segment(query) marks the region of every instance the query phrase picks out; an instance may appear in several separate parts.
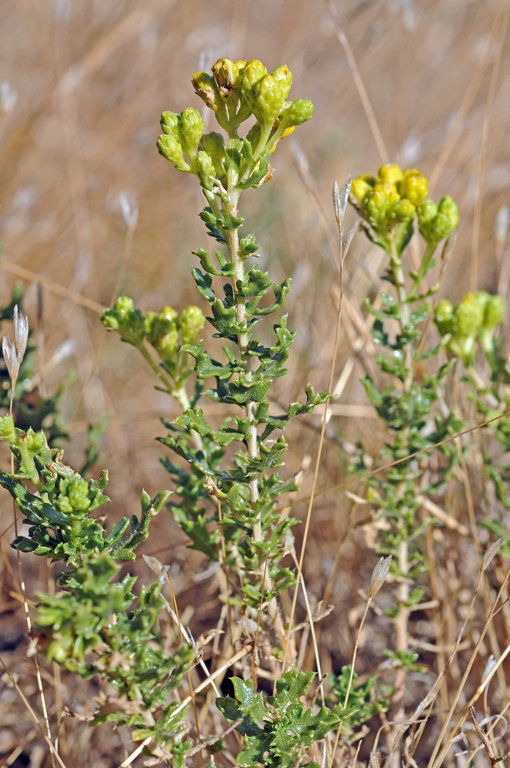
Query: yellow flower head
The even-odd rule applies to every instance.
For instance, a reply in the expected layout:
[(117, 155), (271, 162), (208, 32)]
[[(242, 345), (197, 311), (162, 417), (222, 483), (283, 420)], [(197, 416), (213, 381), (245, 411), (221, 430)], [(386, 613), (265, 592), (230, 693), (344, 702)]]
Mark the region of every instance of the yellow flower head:
[(416, 206), (418, 206), (426, 199), (428, 191), (428, 183), (426, 177), (419, 171), (415, 169), (405, 171), (405, 173), (399, 183), (399, 188), (400, 196), (407, 199)]

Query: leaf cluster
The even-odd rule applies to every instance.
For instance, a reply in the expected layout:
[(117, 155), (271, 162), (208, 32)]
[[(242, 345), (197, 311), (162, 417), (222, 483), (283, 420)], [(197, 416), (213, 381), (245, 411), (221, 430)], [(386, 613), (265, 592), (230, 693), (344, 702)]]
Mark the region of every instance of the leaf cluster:
[(235, 694), (235, 699), (227, 697), (217, 699), (217, 706), (228, 721), (238, 722), (236, 729), (242, 736), (244, 745), (237, 757), (237, 765), (247, 768), (255, 768), (260, 765), (278, 768), (291, 768), (299, 762), (304, 767), (314, 768), (318, 764), (312, 761), (302, 762), (306, 749), (323, 738), (338, 726), (341, 718), (337, 712), (326, 707), (317, 708), (307, 707), (300, 700), (306, 693), (314, 677), (313, 673), (289, 671), (276, 682), (276, 695), (266, 697), (261, 693), (254, 693), (252, 681), (235, 677), (231, 679)]

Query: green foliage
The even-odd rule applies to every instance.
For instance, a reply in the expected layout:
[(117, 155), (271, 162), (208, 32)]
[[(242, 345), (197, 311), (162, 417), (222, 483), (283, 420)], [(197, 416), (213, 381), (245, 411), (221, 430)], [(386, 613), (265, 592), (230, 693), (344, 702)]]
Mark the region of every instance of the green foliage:
[[(135, 559), (135, 549), (148, 537), (150, 520), (161, 510), (169, 494), (166, 490), (151, 499), (146, 492), (142, 492), (140, 517), (123, 518), (107, 532), (103, 522), (90, 514), (108, 501), (103, 491), (107, 483), (107, 472), (101, 473), (99, 481), (86, 480), (62, 462), (62, 454), (49, 448), (43, 432), (25, 431), (15, 428), (11, 417), (0, 417), (0, 439), (7, 440), (16, 458), (16, 474), (0, 472), (0, 484), (9, 491), (29, 526), (28, 536), (18, 536), (12, 544), (16, 549), (46, 557), (52, 561), (60, 561), (65, 565), (58, 578), (62, 589), (55, 594), (39, 593), (36, 634), (39, 648), (49, 659), (86, 678), (98, 674), (115, 689), (114, 703), (108, 699), (97, 710), (95, 722), (109, 721), (132, 726), (135, 733), (150, 735), (156, 745), (162, 745), (171, 751), (182, 727), (183, 712), (178, 718), (171, 715), (176, 705), (169, 700), (169, 693), (181, 683), (183, 675), (193, 662), (194, 654), (190, 645), (177, 643), (177, 648), (172, 652), (172, 645), (156, 625), (158, 617), (166, 608), (166, 602), (160, 594), (161, 584), (141, 588), (138, 598), (132, 592), (137, 578), (129, 575), (119, 578), (120, 562)], [(28, 478), (36, 489), (35, 493), (27, 489), (24, 481)], [(148, 727), (148, 713), (154, 722)]]
[[(101, 316), (104, 326), (138, 351), (155, 374), (157, 387), (176, 401), (180, 413), (172, 420), (161, 420), (168, 433), (158, 439), (168, 452), (161, 461), (171, 476), (175, 492), (141, 493), (141, 513), (109, 525), (97, 513), (106, 503), (107, 471), (94, 480), (83, 476), (97, 459), (101, 425), (93, 429), (90, 448), (81, 474), (65, 464), (53, 441), (66, 435), (58, 420), (58, 399), (39, 401), (30, 421), (22, 406), (31, 374), (32, 345), (23, 359), (19, 338), (7, 351), (0, 406), (10, 409), (9, 388), (14, 387), (15, 414), (0, 417), (0, 440), (8, 442), (15, 459), (15, 472), (0, 472), (0, 481), (24, 516), (29, 532), (15, 537), (13, 548), (58, 562), (56, 594), (39, 593), (34, 638), (46, 658), (83, 677), (98, 676), (107, 687), (98, 700), (93, 722), (127, 726), (151, 758), (183, 768), (188, 758), (206, 748), (213, 754), (235, 743), (237, 766), (312, 767), (312, 747), (336, 730), (352, 742), (363, 725), (392, 706), (398, 728), (405, 721), (400, 697), (408, 672), (422, 672), (417, 653), (410, 648), (410, 617), (427, 596), (422, 499), (442, 492), (467, 451), (451, 439), (467, 426), (444, 395), (461, 363), (476, 411), (487, 420), (498, 418), (492, 429), (504, 452), (510, 451), (509, 374), (495, 335), (505, 312), (502, 300), (483, 291), (469, 294), (456, 306), (445, 300), (432, 309), (431, 300), (438, 288), (426, 284), (438, 245), (455, 231), (459, 210), (448, 195), (437, 203), (427, 198), (428, 182), (420, 171), (388, 165), (354, 180), (349, 194), (368, 238), (388, 254), (381, 304), (367, 302), (379, 374), (364, 377), (363, 386), (383, 425), (386, 440), (378, 458), (383, 466), (370, 474), (364, 445), (360, 445), (352, 468), (363, 477), (375, 518), (382, 519), (376, 547), (390, 556), (395, 598), (381, 615), (394, 624), (395, 648), (386, 652), (396, 684), (384, 687), (371, 675), (362, 683), (349, 665), (330, 677), (331, 697), (318, 707), (312, 673), (294, 670), (293, 628), (283, 621), (281, 596), (297, 582), (288, 554), (293, 552), (292, 528), (300, 521), (281, 506), (281, 497), (297, 490), (296, 477), (280, 475), (288, 447), (283, 433), (294, 419), (325, 403), (330, 395), (306, 385), (304, 399), (275, 410), (277, 380), (284, 376), (294, 337), (284, 312), (290, 281), (275, 282), (258, 265), (256, 235), (247, 231), (239, 200), (248, 188), (258, 188), (273, 177), (270, 158), (280, 140), (313, 116), (313, 106), (308, 99), (288, 100), (293, 76), (285, 65), (269, 72), (259, 60), (233, 62), (220, 58), (209, 73), (197, 72), (192, 80), (195, 91), (213, 113), (220, 131), (205, 132), (206, 122), (196, 108), (162, 112), (158, 151), (178, 170), (196, 176), (205, 200), (200, 218), (216, 249), (195, 249), (192, 276), (200, 305), (143, 312), (130, 297), (121, 296)], [(241, 642), (252, 651), (251, 671), (273, 680), (275, 696), (260, 691), (241, 660), (244, 677), (231, 677), (234, 696), (218, 697), (215, 704), (227, 723), (225, 732), (200, 743), (198, 713), (192, 732), (186, 711), (187, 700), (200, 708), (199, 690), (185, 700), (196, 682), (194, 641), (162, 593), (163, 580), (137, 588), (137, 578), (125, 569), (149, 535), (150, 523), (165, 505), (189, 540), (189, 546), (221, 569), (220, 590), (227, 620), (227, 654)], [(484, 470), (502, 507), (510, 508), (507, 486), (510, 468), (486, 452)], [(418, 269), (407, 268), (405, 250), (416, 228), (425, 244)], [(501, 554), (509, 554), (510, 538), (503, 522), (492, 515), (479, 524), (502, 538)], [(432, 318), (440, 338), (431, 343), (425, 335)], [(482, 355), (486, 369), (483, 384), (474, 367)], [(379, 587), (371, 582), (364, 619)], [(433, 472), (423, 463), (434, 451), (437, 462)], [(0, 316), (10, 319), (14, 302)]]
[[(285, 65), (270, 73), (259, 61), (235, 62), (220, 58), (209, 74), (199, 72), (192, 78), (196, 92), (213, 111), (222, 133), (206, 132), (203, 117), (193, 108), (162, 113), (158, 151), (178, 169), (196, 176), (206, 200), (200, 218), (219, 248), (212, 254), (202, 248), (195, 251), (198, 262), (192, 273), (200, 300), (208, 305), (208, 318), (198, 306), (142, 312), (130, 297), (122, 296), (101, 317), (106, 328), (137, 349), (157, 377), (157, 385), (178, 403), (181, 413), (171, 422), (163, 421), (169, 433), (159, 440), (171, 453), (162, 460), (176, 486), (171, 500), (166, 490), (152, 498), (143, 491), (140, 517), (124, 518), (107, 530), (103, 519), (92, 514), (106, 502), (107, 472), (89, 481), (62, 462), (62, 454), (50, 448), (42, 431), (20, 430), (9, 416), (0, 420), (0, 438), (9, 442), (16, 459), (16, 473), (0, 473), (0, 483), (10, 492), (29, 526), (27, 535), (18, 536), (12, 546), (62, 564), (57, 594), (38, 594), (37, 644), (49, 659), (86, 678), (97, 673), (114, 690), (101, 699), (94, 721), (130, 726), (133, 739), (146, 742), (146, 751), (181, 767), (193, 742), (183, 741), (185, 712), (172, 693), (194, 661), (194, 652), (179, 630), (163, 631), (169, 610), (158, 583), (135, 592), (136, 577), (121, 572), (122, 562), (135, 559), (137, 546), (148, 537), (150, 521), (166, 503), (194, 548), (223, 567), (227, 587), (222, 599), (242, 617), (259, 620), (261, 636), (270, 639), (270, 661), (282, 656), (285, 633), (277, 598), (296, 581), (284, 560), (292, 544), (291, 529), (299, 520), (276, 509), (280, 497), (297, 489), (294, 479), (279, 476), (287, 448), (283, 433), (293, 418), (310, 412), (330, 396), (306, 385), (304, 402), (291, 403), (279, 413), (270, 408), (274, 383), (287, 372), (285, 366), (294, 337), (282, 312), (291, 281), (275, 282), (257, 266), (256, 235), (245, 231), (238, 204), (243, 191), (269, 181), (273, 172), (268, 160), (279, 141), (312, 116), (314, 106), (306, 99), (287, 101), (293, 78)], [(277, 696), (265, 699), (239, 677), (233, 680), (237, 699), (219, 698), (218, 707), (228, 720), (241, 718), (244, 725), (237, 729), (248, 739), (239, 756), (239, 765), (294, 765), (306, 749), (338, 725), (338, 715), (324, 707), (317, 710), (302, 703), (314, 674), (290, 672), (276, 680)], [(208, 402), (220, 403), (228, 414), (220, 424), (208, 416)], [(251, 117), (253, 123), (244, 136), (239, 135), (239, 126)], [(206, 319), (213, 332), (213, 344), (203, 334)], [(255, 332), (261, 323), (266, 328), (260, 338)], [(98, 453), (92, 446), (87, 464)]]
[[(237, 765), (247, 768), (254, 768), (261, 765), (282, 768), (290, 768), (303, 760), (306, 748), (322, 739), (339, 725), (340, 718), (337, 712), (326, 707), (314, 708), (305, 706), (300, 700), (307, 692), (315, 674), (291, 671), (286, 673), (276, 682), (276, 696), (264, 697), (262, 693), (255, 693), (252, 681), (235, 677), (231, 679), (235, 693), (235, 699), (226, 697), (217, 699), (217, 705), (228, 721), (238, 722), (236, 729), (242, 736), (244, 745), (237, 757)], [(310, 766), (316, 763), (304, 762), (301, 764)]]
[[(425, 523), (421, 515), (422, 499), (442, 490), (464, 454), (450, 439), (466, 426), (451, 408), (445, 413), (443, 397), (456, 360), (445, 363), (441, 360), (444, 342), (427, 347), (423, 335), (432, 311), (428, 299), (435, 291), (424, 286), (424, 279), (435, 265), (433, 255), (440, 241), (451, 234), (458, 222), (458, 209), (450, 197), (443, 198), (438, 205), (427, 199), (428, 183), (424, 175), (414, 169), (403, 172), (397, 165), (387, 165), (378, 170), (377, 177), (363, 175), (353, 181), (350, 200), (362, 217), (368, 237), (388, 253), (386, 279), (391, 289), (381, 295), (381, 305), (377, 308), (367, 301), (367, 308), (374, 318), (372, 336), (380, 352), (375, 359), (382, 376), (378, 379), (367, 376), (363, 381), (368, 396), (385, 427), (386, 440), (378, 458), (386, 468), (366, 478), (368, 489), (367, 498), (374, 506), (375, 515), (386, 520), (376, 543), (380, 553), (392, 555), (391, 571), (398, 585), (397, 600), (385, 614), (395, 623), (397, 644), (395, 651), (388, 651), (396, 666), (399, 686), (403, 685), (403, 672), (415, 669), (415, 654), (408, 649), (408, 623), (412, 611), (418, 608), (425, 592), (420, 582), (428, 567), (422, 544)], [(426, 245), (418, 271), (405, 270), (405, 249), (416, 225)], [(451, 332), (452, 314), (443, 302), (436, 308), (436, 323), (441, 332)], [(434, 450), (438, 457), (436, 473), (424, 472), (424, 460)], [(365, 475), (367, 463), (362, 445), (352, 469)]]
[[(358, 728), (377, 714), (386, 711), (389, 706), (389, 701), (378, 693), (376, 689), (377, 679), (375, 675), (369, 676), (366, 682), (356, 684), (357, 674), (353, 673), (351, 678), (351, 666), (343, 666), (339, 675), (330, 674), (328, 678), (334, 696), (338, 703), (335, 708), (335, 712), (339, 714), (342, 722), (342, 730), (344, 734), (352, 736)], [(343, 705), (348, 694), (347, 704)]]

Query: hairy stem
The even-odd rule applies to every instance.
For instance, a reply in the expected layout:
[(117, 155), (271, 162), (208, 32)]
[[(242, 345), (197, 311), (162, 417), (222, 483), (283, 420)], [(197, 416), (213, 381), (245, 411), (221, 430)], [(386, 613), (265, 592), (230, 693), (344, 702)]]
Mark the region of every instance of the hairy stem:
[[(410, 594), (410, 587), (407, 576), (409, 570), (408, 549), (408, 541), (403, 535), (398, 546), (398, 567), (401, 577), (398, 587), (398, 595), (399, 611), (395, 620), (396, 646), (397, 653), (406, 651), (408, 646), (408, 626), (410, 611), (407, 606)], [(405, 283), (405, 277), (400, 255), (394, 248), (390, 255), (390, 263), (400, 311), (400, 330), (403, 334), (409, 325), (410, 317), (408, 299)], [(393, 718), (396, 722), (401, 722), (405, 716), (403, 705), (403, 701), (406, 671), (403, 666), (398, 666), (395, 682), (395, 692), (393, 702), (394, 709)], [(406, 375), (403, 384), (404, 392), (409, 393), (413, 380), (413, 367), (412, 363), (413, 349), (411, 342), (406, 342), (403, 349), (403, 360), (406, 371)], [(403, 445), (407, 443), (410, 428), (406, 427), (402, 430), (401, 438)], [(404, 517), (406, 509), (400, 511), (400, 520)], [(398, 499), (401, 495), (400, 488), (396, 495)]]
[[(244, 280), (244, 265), (239, 252), (239, 238), (237, 228), (226, 231), (227, 246), (230, 258), (234, 265), (235, 275), (234, 291), (238, 290), (236, 286)], [(248, 452), (251, 459), (259, 456), (257, 433), (254, 415), (256, 404), (252, 401), (248, 401), (245, 406), (245, 413), (250, 425), (248, 435)], [(228, 181), (228, 196), (224, 207), (231, 216), (238, 216), (238, 210), (239, 192), (234, 188), (238, 180), (235, 171), (230, 171)], [(249, 339), (248, 332), (244, 331), (238, 335), (238, 342), (242, 364), (246, 371), (246, 379), (250, 382), (252, 378), (251, 367), (252, 362), (248, 352)], [(236, 298), (235, 307), (237, 323), (246, 326), (246, 308), (244, 300)], [(249, 484), (252, 504), (255, 505), (259, 497), (257, 477), (251, 479)], [(260, 541), (262, 535), (260, 522), (255, 522), (254, 533), (255, 540)]]

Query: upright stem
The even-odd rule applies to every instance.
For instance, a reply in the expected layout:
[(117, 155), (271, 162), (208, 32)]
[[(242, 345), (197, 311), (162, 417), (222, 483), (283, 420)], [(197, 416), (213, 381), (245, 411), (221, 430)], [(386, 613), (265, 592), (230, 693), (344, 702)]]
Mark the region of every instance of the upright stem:
[[(395, 620), (396, 646), (397, 653), (406, 651), (408, 646), (408, 626), (410, 611), (407, 606), (410, 594), (410, 588), (407, 578), (409, 568), (408, 549), (408, 541), (404, 535), (398, 545), (398, 565), (399, 571), (402, 576), (398, 586), (398, 595), (399, 611)], [(404, 332), (409, 324), (410, 318), (408, 299), (405, 283), (405, 277), (400, 254), (394, 249), (390, 256), (390, 263), (400, 311), (400, 331)], [(406, 671), (401, 665), (397, 670), (395, 682), (395, 693), (393, 701), (394, 710), (393, 718), (397, 723), (403, 721), (405, 715), (403, 705), (404, 690)], [(403, 351), (406, 374), (403, 384), (404, 392), (409, 392), (413, 382), (413, 350), (411, 342), (406, 342)], [(401, 433), (402, 442), (406, 445), (409, 435), (409, 428), (405, 427)], [(397, 499), (401, 494), (397, 492)]]
[[(237, 229), (231, 229), (226, 232), (227, 245), (230, 258), (234, 265), (235, 281), (234, 291), (239, 282), (244, 280), (244, 265), (239, 252), (239, 238)], [(245, 413), (250, 425), (248, 433), (248, 452), (251, 459), (259, 456), (257, 433), (254, 415), (256, 404), (252, 401), (248, 401), (245, 406)], [(230, 171), (228, 178), (227, 200), (224, 205), (231, 216), (237, 216), (238, 212), (239, 191), (234, 188), (238, 180), (235, 171)], [(248, 353), (249, 337), (247, 331), (238, 334), (238, 342), (241, 360), (246, 371), (246, 381), (252, 381), (251, 367), (252, 363), (251, 357)], [(236, 319), (239, 324), (246, 325), (246, 307), (243, 299), (236, 299), (235, 305)], [(251, 497), (251, 501), (253, 505), (258, 501), (259, 495), (257, 477), (251, 479), (249, 484)], [(256, 541), (260, 541), (262, 535), (260, 522), (256, 521), (254, 528), (254, 537)]]
[[(230, 259), (234, 265), (234, 291), (237, 292), (237, 285), (244, 280), (244, 263), (240, 255), (238, 229), (226, 230), (225, 234)], [(247, 442), (249, 458), (259, 458), (259, 444), (255, 416), (256, 402), (247, 400), (244, 410), (249, 424)], [(240, 192), (236, 187), (239, 180), (236, 170), (230, 169), (228, 173), (227, 196), (223, 204), (223, 210), (233, 217), (238, 215), (238, 205)], [(286, 633), (276, 598), (272, 597), (267, 604), (268, 617), (282, 644), (285, 642)], [(248, 382), (252, 380), (252, 357), (248, 354), (249, 336), (247, 330), (239, 334), (237, 339), (239, 348), (240, 358), (246, 373), (245, 378)], [(243, 298), (236, 298), (235, 303), (236, 321), (246, 328), (246, 306)], [(259, 498), (258, 477), (250, 479), (249, 485), (252, 508), (256, 504)], [(258, 516), (253, 523), (253, 539), (260, 544), (263, 540), (262, 522)], [(262, 570), (262, 592), (272, 590), (273, 584), (266, 565)]]

